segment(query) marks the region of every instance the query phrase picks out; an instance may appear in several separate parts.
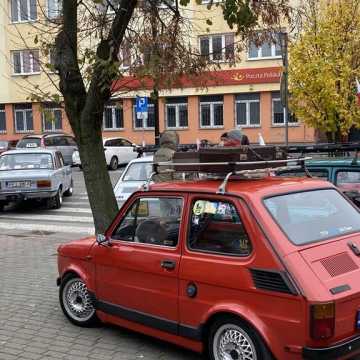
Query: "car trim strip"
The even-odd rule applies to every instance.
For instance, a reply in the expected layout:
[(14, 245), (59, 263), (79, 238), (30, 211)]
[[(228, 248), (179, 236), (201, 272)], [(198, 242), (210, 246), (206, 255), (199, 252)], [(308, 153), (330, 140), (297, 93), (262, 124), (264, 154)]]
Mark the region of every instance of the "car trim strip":
[(96, 309), (101, 311), (110, 315), (116, 316), (126, 320), (134, 322), (172, 334), (177, 335), (199, 341), (201, 338), (202, 330), (201, 332), (202, 327), (197, 328), (182, 324), (180, 324), (175, 321), (170, 320), (159, 317), (121, 306), (97, 299), (94, 293), (89, 291), (89, 296), (93, 299), (94, 305)]

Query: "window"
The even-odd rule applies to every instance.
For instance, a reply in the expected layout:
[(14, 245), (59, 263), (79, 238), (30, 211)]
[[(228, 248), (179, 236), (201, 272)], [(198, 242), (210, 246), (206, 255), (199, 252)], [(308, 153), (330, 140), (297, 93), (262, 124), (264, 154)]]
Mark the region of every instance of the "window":
[(256, 93), (252, 93), (250, 94), (241, 94), (237, 95), (235, 100), (236, 110), (236, 126), (242, 127), (243, 126), (260, 126), (260, 94)]
[(188, 109), (187, 98), (180, 97), (178, 98), (168, 98), (166, 101), (166, 125), (168, 129), (184, 128), (188, 128)]
[(222, 254), (246, 256), (251, 253), (251, 243), (236, 209), (232, 203), (223, 201), (199, 199), (193, 202), (191, 209), (190, 229), (188, 243), (190, 249), (198, 251), (212, 252)]
[(223, 96), (200, 96), (200, 128), (223, 128)]
[(49, 0), (47, 1), (48, 7), (48, 18), (51, 19), (56, 19), (60, 17), (62, 12), (62, 0)]
[(11, 20), (13, 23), (16, 22), (25, 22), (37, 20), (37, 11), (36, 0), (11, 0)]
[[(278, 92), (274, 92), (276, 93), (272, 93), (272, 119), (273, 125), (278, 125), (282, 126), (285, 125), (285, 110), (281, 102), (280, 93)], [(291, 125), (295, 125), (299, 122), (298, 121), (294, 114), (289, 113), (288, 119), (288, 123)]]
[(18, 104), (14, 106), (15, 126), (15, 131), (20, 133), (25, 132), (32, 132), (33, 130), (33, 122), (32, 105), (30, 104)]
[(356, 192), (360, 190), (360, 172), (358, 171), (346, 170), (340, 170), (336, 172), (336, 185), (343, 191), (356, 191)]
[(43, 130), (48, 132), (62, 130), (62, 111), (60, 107), (56, 105), (48, 104), (50, 105), (45, 105), (42, 114)]
[(104, 110), (103, 125), (103, 129), (106, 130), (117, 130), (122, 129), (124, 128), (123, 115), (123, 110), (122, 106), (117, 106), (114, 104), (110, 105), (106, 105)]
[(30, 149), (28, 153), (20, 153), (14, 154), (2, 155), (0, 159), (0, 170), (23, 170), (46, 169), (52, 169), (54, 168), (51, 154), (43, 153), (31, 153)]
[(142, 118), (138, 118), (137, 116), (136, 109), (136, 105), (133, 105), (133, 113), (134, 125), (134, 129), (139, 130), (144, 129), (149, 130), (153, 130), (155, 126), (155, 113), (154, 104), (149, 103), (148, 106), (148, 117), (144, 119)]
[(175, 247), (178, 243), (181, 216), (183, 205), (183, 200), (178, 198), (170, 198), (161, 197), (157, 198), (145, 198), (137, 199), (128, 211), (126, 216), (123, 219), (112, 235), (113, 239), (156, 245)]
[[(299, 170), (285, 170), (276, 173), (277, 176), (286, 177), (307, 177), (307, 175), (305, 171)], [(315, 169), (307, 167), (307, 171), (311, 174), (312, 177), (317, 178), (322, 178), (320, 179), (328, 180), (328, 170), (326, 169)]]
[(126, 69), (130, 67), (132, 63), (132, 58), (131, 54), (130, 45), (129, 41), (126, 39), (124, 39), (119, 52), (119, 60), (123, 69)]
[(12, 51), (13, 69), (13, 74), (30, 75), (28, 74), (40, 73), (39, 58), (39, 50), (18, 50), (16, 51)]
[(5, 105), (0, 105), (0, 133), (6, 133), (6, 120)]
[(211, 61), (229, 61), (234, 59), (234, 34), (223, 34), (207, 36), (200, 36), (200, 51), (201, 55), (205, 57)]
[(358, 211), (335, 189), (323, 189), (325, 190), (303, 191), (305, 192), (287, 194), (275, 196), (264, 200), (264, 203), (267, 209), (292, 243), (296, 245), (302, 245), (335, 237), (344, 235), (351, 232), (360, 231), (360, 219)]
[(248, 59), (269, 58), (277, 57), (281, 57), (282, 54), (281, 51), (280, 39), (279, 34), (277, 34), (273, 36), (274, 39), (267, 40), (258, 46), (257, 45), (254, 40), (249, 43), (248, 55)]
[(220, 3), (224, 0), (202, 0), (201, 3), (202, 4), (211, 4)]

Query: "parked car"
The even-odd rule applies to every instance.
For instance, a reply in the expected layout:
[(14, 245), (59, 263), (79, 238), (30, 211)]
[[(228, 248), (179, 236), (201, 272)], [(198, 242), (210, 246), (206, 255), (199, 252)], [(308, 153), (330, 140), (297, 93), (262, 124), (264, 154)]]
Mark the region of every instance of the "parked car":
[[(124, 138), (119, 137), (117, 138), (107, 138), (103, 139), (106, 162), (110, 170), (116, 170), (120, 164), (127, 164), (132, 160), (138, 157), (137, 145)], [(73, 164), (77, 166), (81, 167), (81, 161), (80, 156), (77, 150), (73, 155), (72, 160)]]
[(77, 152), (77, 145), (73, 136), (68, 135), (63, 133), (47, 133), (40, 135), (32, 135), (34, 134), (24, 136), (17, 144), (17, 148), (21, 148), (32, 149), (39, 147), (49, 149), (60, 151), (63, 157), (64, 161), (66, 165), (72, 165), (72, 156), (75, 150)]
[[(329, 181), (335, 185), (344, 193), (349, 196), (352, 201), (354, 201), (357, 206), (360, 206), (360, 163), (357, 159), (347, 158), (328, 158), (324, 159), (314, 159), (306, 161), (306, 167), (311, 175), (314, 177), (321, 178)], [(298, 176), (302, 177), (306, 176), (304, 170), (283, 170), (277, 173), (277, 175), (282, 176)]]
[(30, 150), (13, 150), (5, 152), (0, 155), (0, 211), (10, 202), (18, 202), (31, 199), (42, 200), (47, 200), (49, 207), (57, 209), (61, 207), (63, 196), (71, 196), (73, 192), (73, 184), (71, 167), (64, 165), (64, 161), (60, 151), (40, 149), (34, 149)]
[(16, 143), (17, 145), (18, 140), (0, 140), (0, 154), (6, 151), (11, 150), (16, 148)]
[(140, 189), (147, 181), (152, 172), (153, 156), (144, 157), (132, 160), (126, 167), (115, 186), (114, 191), (119, 207), (129, 198), (132, 193)]
[(62, 310), (72, 323), (82, 326), (90, 326), (99, 321), (115, 324), (171, 342), (199, 352), (207, 350), (210, 360), (250, 359), (256, 360), (346, 359), (360, 354), (360, 218), (358, 209), (351, 204), (335, 186), (326, 181), (310, 178), (292, 179), (276, 177), (251, 180), (230, 179), (226, 187), (221, 179), (153, 184), (148, 191), (137, 191), (130, 196), (104, 234), (64, 244), (58, 248), (59, 296)]

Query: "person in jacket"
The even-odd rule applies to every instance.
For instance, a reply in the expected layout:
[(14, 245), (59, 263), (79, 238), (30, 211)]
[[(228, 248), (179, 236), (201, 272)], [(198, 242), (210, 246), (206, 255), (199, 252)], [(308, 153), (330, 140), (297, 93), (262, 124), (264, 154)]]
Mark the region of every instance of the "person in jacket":
[(245, 134), (244, 135), (240, 129), (234, 129), (229, 131), (222, 134), (221, 136), (221, 140), (223, 144), (223, 146), (227, 147), (230, 146), (234, 146), (249, 145), (250, 143), (248, 138)]
[[(179, 143), (179, 139), (178, 134), (174, 131), (164, 131), (160, 138), (160, 148), (155, 152), (153, 160), (154, 163), (173, 161), (172, 160), (175, 152)], [(168, 172), (170, 173), (165, 173), (162, 171), (171, 170), (171, 165), (167, 166), (161, 166), (157, 169), (161, 172), (153, 176), (154, 182), (166, 182), (171, 181), (175, 179), (174, 173)]]

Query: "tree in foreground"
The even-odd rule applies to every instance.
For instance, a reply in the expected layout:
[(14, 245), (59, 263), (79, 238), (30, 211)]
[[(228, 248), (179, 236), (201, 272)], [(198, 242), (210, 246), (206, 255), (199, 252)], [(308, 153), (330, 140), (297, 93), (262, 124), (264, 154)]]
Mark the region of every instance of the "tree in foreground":
[[(55, 66), (49, 66), (51, 71), (56, 71), (59, 78), (60, 101), (64, 102), (66, 112), (79, 148), (87, 191), (94, 219), (96, 233), (103, 233), (112, 221), (117, 211), (117, 206), (106, 165), (102, 141), (102, 129), (104, 105), (110, 100), (113, 84), (122, 74), (118, 55), (124, 39), (128, 37), (131, 51), (144, 48), (143, 53), (133, 71), (140, 81), (150, 76), (154, 83), (153, 91), (156, 100), (159, 88), (170, 88), (178, 78), (187, 73), (196, 74), (207, 66), (198, 56), (197, 51), (189, 46), (183, 47), (181, 40), (187, 37), (183, 27), (185, 22), (183, 8), (189, 5), (190, 0), (138, 0), (90, 0), (84, 1), (62, 0), (62, 16), (51, 24), (51, 32), (45, 29), (40, 37), (35, 40), (42, 45), (43, 50), (49, 51), (52, 45), (49, 33), (55, 33)], [(246, 1), (224, 0), (221, 5), (209, 3), (209, 10), (213, 6), (221, 6), (224, 17), (231, 29), (235, 29), (240, 41), (245, 43), (250, 35), (261, 27), (272, 28), (279, 25), (284, 17), (289, 18), (288, 0)], [(53, 100), (58, 97), (45, 94)], [(145, 62), (146, 48), (149, 56)], [(209, 27), (212, 21), (205, 19)], [(195, 0), (199, 5), (202, 1)]]
[(329, 141), (339, 141), (342, 135), (346, 135), (352, 126), (360, 127), (360, 109), (356, 97), (356, 78), (360, 78), (360, 0), (350, 0), (342, 1), (332, 0), (320, 1), (308, 0), (302, 10), (302, 29), (290, 48), (290, 65), (289, 76), (291, 96), (290, 101), (291, 108), (296, 116), (312, 127), (326, 133)]

